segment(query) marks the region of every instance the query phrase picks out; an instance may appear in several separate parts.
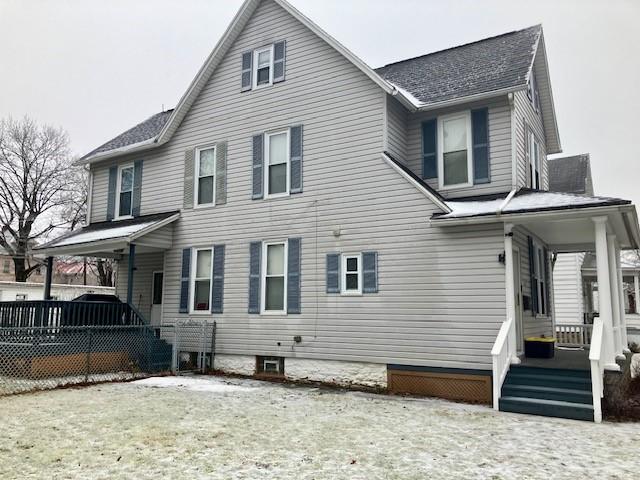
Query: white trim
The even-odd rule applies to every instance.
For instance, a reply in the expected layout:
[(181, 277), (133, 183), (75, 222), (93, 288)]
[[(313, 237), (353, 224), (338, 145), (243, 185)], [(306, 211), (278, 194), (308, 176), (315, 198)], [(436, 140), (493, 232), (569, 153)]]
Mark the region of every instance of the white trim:
[(451, 213), (452, 209), (447, 205), (443, 202), (435, 195), (418, 182), (396, 164), (389, 156), (382, 152), (381, 156), (384, 161), (388, 164), (397, 172), (401, 175), (410, 183), (428, 198), (437, 206), (443, 211), (447, 213)]
[[(264, 153), (263, 157), (264, 177), (264, 199), (276, 198), (290, 196), (290, 128), (287, 128), (264, 133)], [(270, 138), (274, 136), (282, 134), (286, 134), (285, 146), (286, 150), (285, 161), (286, 188), (285, 192), (273, 194), (269, 194), (269, 170), (270, 166), (269, 159), (269, 152)], [(282, 165), (282, 163), (278, 163), (277, 165)]]
[[(438, 174), (439, 188), (445, 190), (473, 186), (473, 146), (472, 137), (471, 114), (470, 109), (465, 111), (442, 115), (437, 117), (437, 136), (438, 134), (437, 147)], [(467, 171), (468, 179), (466, 183), (444, 185), (444, 179), (445, 175), (444, 166), (444, 122), (458, 119), (464, 119), (466, 127), (467, 159)]]
[[(116, 193), (115, 200), (115, 209), (113, 221), (133, 218), (132, 214), (133, 210), (133, 196), (135, 181), (135, 167), (133, 163), (126, 163), (118, 166), (117, 175)], [(130, 211), (131, 213), (127, 215), (120, 215), (120, 198), (121, 190), (122, 174), (123, 170), (129, 169), (129, 167), (132, 171), (132, 181), (130, 193), (131, 193)]]
[[(189, 314), (202, 315), (211, 315), (211, 297), (213, 280), (212, 276), (213, 254), (213, 247), (192, 247), (190, 278), (189, 279)], [(201, 281), (206, 280), (206, 277), (196, 277), (197, 261), (198, 253), (202, 251), (209, 251), (211, 255), (211, 266), (208, 273), (209, 285), (209, 293), (208, 308), (205, 310), (197, 310), (194, 308), (195, 292), (195, 283), (199, 280)]]
[[(509, 93), (508, 97), (510, 112), (510, 134), (511, 138), (512, 182), (512, 189), (516, 189), (519, 187), (518, 182), (518, 172), (517, 149), (517, 136), (515, 106), (515, 97), (514, 93)], [(525, 176), (526, 178), (526, 171)]]
[(400, 97), (404, 99), (403, 105), (406, 102), (413, 105), (413, 108), (409, 108), (413, 112), (425, 112), (463, 104), (487, 99), (521, 91), (527, 89), (526, 84), (518, 85), (470, 95), (459, 97), (453, 99), (423, 104), (417, 106), (405, 97)]
[(87, 209), (85, 217), (84, 226), (89, 226), (91, 219), (92, 202), (93, 190), (93, 182), (94, 178), (93, 173), (89, 168), (88, 172), (87, 203)]
[[(200, 147), (195, 148), (194, 175), (194, 183), (193, 208), (203, 208), (215, 206), (216, 192), (216, 183), (217, 161), (217, 144)], [(199, 183), (200, 177), (199, 173), (200, 167), (200, 156), (201, 152), (207, 150), (213, 150), (214, 159), (213, 168), (213, 178), (212, 197), (212, 201), (209, 203), (198, 204), (199, 189)]]
[(140, 142), (113, 149), (107, 151), (94, 154), (90, 156), (86, 156), (73, 162), (74, 165), (80, 165), (97, 163), (97, 162), (129, 153), (150, 149), (155, 147), (156, 137), (154, 137)]
[[(288, 240), (280, 240), (278, 241), (263, 241), (262, 244), (261, 267), (261, 302), (260, 315), (287, 315), (287, 285), (288, 263)], [(266, 310), (266, 289), (267, 267), (267, 259), (268, 247), (274, 245), (284, 245), (283, 258), (283, 275), (282, 275), (284, 284), (283, 287), (283, 310)]]
[[(270, 44), (253, 50), (252, 55), (253, 55), (252, 64), (252, 90), (254, 90), (272, 86), (273, 84), (274, 62), (274, 44)], [(257, 81), (258, 73), (258, 62), (259, 54), (268, 51), (269, 51), (270, 58), (269, 63), (269, 79), (268, 83), (258, 85)]]
[[(362, 296), (362, 276), (363, 272), (362, 257), (362, 253), (348, 254), (343, 253), (341, 256), (341, 265), (340, 292), (342, 296)], [(356, 271), (358, 279), (358, 288), (355, 290), (349, 290), (346, 288), (347, 268), (347, 260), (353, 258), (357, 258), (357, 269)]]

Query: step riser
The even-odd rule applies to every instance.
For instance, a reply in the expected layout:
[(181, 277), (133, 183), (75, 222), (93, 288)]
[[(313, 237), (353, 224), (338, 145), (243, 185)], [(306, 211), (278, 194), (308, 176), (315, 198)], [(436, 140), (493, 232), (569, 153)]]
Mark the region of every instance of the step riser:
[(590, 392), (592, 388), (591, 381), (582, 379), (555, 377), (546, 377), (542, 376), (536, 377), (524, 377), (509, 374), (505, 380), (505, 385), (515, 385), (538, 386), (556, 388), (561, 388), (579, 390), (587, 392)]
[(551, 407), (547, 405), (525, 404), (516, 401), (502, 400), (499, 401), (500, 411), (533, 415), (589, 421), (593, 421), (593, 412), (592, 410), (569, 407), (563, 407), (555, 406)]
[(589, 393), (572, 393), (548, 391), (530, 390), (529, 389), (525, 390), (518, 389), (517, 386), (512, 385), (510, 386), (504, 386), (502, 392), (502, 396), (524, 397), (551, 400), (556, 400), (574, 403), (578, 403), (588, 405), (592, 405), (592, 395)]
[(591, 372), (587, 370), (554, 369), (539, 367), (533, 367), (514, 365), (509, 370), (515, 374), (549, 375), (565, 377), (578, 378), (590, 380), (591, 378)]

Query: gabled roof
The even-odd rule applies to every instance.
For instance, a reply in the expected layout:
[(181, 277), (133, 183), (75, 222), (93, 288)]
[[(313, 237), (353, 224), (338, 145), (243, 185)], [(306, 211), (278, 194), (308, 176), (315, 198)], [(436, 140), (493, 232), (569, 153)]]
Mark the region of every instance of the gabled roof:
[(374, 70), (383, 78), (407, 91), (420, 102), (422, 106), (440, 103), (444, 101), (495, 91), (509, 91), (515, 88), (526, 86), (542, 29), (541, 24), (525, 29), (511, 32), (459, 46), (390, 64)]
[(549, 175), (549, 190), (556, 192), (561, 192), (590, 195), (594, 194), (591, 172), (589, 154), (581, 154), (579, 155), (550, 159), (548, 160)]
[[(531, 73), (539, 44), (543, 44), (541, 25), (389, 65), (375, 71), (359, 58), (291, 5), (285, 0), (272, 0), (342, 55), (387, 93), (397, 98), (409, 111), (428, 110), (440, 106), (444, 103), (474, 100), (478, 95), (491, 96), (524, 89)], [(154, 148), (167, 142), (175, 132), (199, 94), (262, 0), (246, 0), (174, 109), (166, 119), (161, 113), (151, 118), (81, 158), (80, 163), (90, 163), (126, 153)], [(554, 114), (548, 129), (557, 138), (557, 128)], [(559, 151), (559, 139), (557, 145), (551, 152)], [(146, 124), (149, 128), (141, 128)]]

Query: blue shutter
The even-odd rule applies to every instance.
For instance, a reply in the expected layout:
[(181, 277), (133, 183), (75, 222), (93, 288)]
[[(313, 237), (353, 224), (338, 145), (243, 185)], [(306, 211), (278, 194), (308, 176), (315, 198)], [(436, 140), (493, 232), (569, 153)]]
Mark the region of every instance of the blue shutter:
[(225, 245), (215, 245), (213, 249), (212, 276), (212, 287), (211, 310), (212, 313), (223, 313), (224, 280), (225, 247)]
[(227, 142), (221, 142), (216, 145), (216, 169), (215, 180), (216, 184), (215, 191), (215, 204), (218, 205), (226, 204), (227, 196)]
[(303, 144), (303, 129), (302, 125), (291, 127), (290, 132), (290, 193), (302, 193), (302, 183), (303, 176), (302, 172)]
[(549, 255), (547, 247), (543, 248), (544, 270), (544, 313), (549, 315), (550, 309), (550, 282), (549, 261)]
[(285, 80), (285, 67), (286, 45), (286, 41), (281, 41), (274, 44), (273, 83), (281, 82)]
[(488, 134), (488, 108), (484, 108), (471, 111), (472, 121), (473, 155), (474, 179), (474, 184), (489, 183), (490, 179), (489, 145)]
[(180, 287), (180, 294), (179, 313), (188, 313), (189, 309), (189, 288), (190, 274), (191, 252), (191, 248), (184, 248), (182, 255), (182, 263)]
[(287, 313), (292, 314), (297, 314), (301, 313), (301, 238), (290, 238), (288, 242), (287, 285)]
[(112, 166), (109, 170), (108, 190), (107, 205), (107, 209), (106, 220), (108, 221), (112, 220), (115, 216), (116, 190), (117, 186), (118, 166)]
[(242, 92), (251, 90), (252, 86), (252, 69), (253, 51), (242, 53), (241, 72), (241, 90)]
[(263, 178), (263, 172), (264, 168), (263, 161), (264, 138), (263, 134), (253, 136), (252, 172), (252, 199), (263, 199), (263, 187), (264, 183)]
[(260, 304), (261, 262), (261, 258), (262, 242), (251, 242), (250, 247), (249, 283), (248, 302), (248, 313), (260, 313)]
[(327, 254), (326, 259), (326, 293), (340, 293), (340, 260), (341, 254)]
[(438, 177), (437, 164), (437, 123), (435, 118), (422, 123), (422, 175), (422, 179), (432, 179)]
[(140, 216), (141, 206), (141, 190), (143, 170), (143, 164), (142, 159), (134, 162), (134, 178), (132, 198), (132, 216), (136, 217)]
[(528, 242), (529, 260), (530, 275), (531, 289), (531, 297), (532, 313), (535, 315), (538, 311), (537, 283), (535, 275), (535, 248), (531, 236), (527, 237)]
[(362, 252), (363, 289), (363, 293), (378, 293), (377, 265), (377, 252)]

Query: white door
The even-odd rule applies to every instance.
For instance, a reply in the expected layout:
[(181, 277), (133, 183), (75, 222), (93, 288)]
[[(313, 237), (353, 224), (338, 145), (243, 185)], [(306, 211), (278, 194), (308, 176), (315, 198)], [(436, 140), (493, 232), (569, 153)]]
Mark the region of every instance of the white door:
[(151, 318), (151, 324), (155, 326), (161, 326), (162, 312), (163, 286), (163, 271), (157, 271), (153, 272), (152, 293)]
[(521, 273), (521, 268), (520, 253), (519, 249), (515, 248), (513, 250), (514, 276), (514, 296), (516, 331), (517, 347), (518, 353), (522, 352), (524, 348), (523, 335), (524, 337), (523, 326), (523, 315), (522, 296)]

